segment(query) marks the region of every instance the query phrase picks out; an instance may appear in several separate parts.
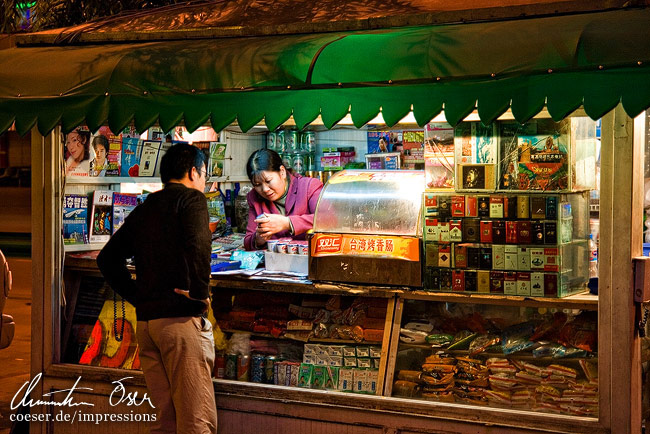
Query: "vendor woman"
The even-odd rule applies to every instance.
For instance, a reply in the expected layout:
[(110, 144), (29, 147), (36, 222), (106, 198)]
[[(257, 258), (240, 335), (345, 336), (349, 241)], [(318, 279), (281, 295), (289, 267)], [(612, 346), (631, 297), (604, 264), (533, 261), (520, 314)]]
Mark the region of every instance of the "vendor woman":
[(314, 213), (323, 184), (320, 180), (291, 174), (283, 165), (281, 157), (274, 150), (262, 149), (255, 152), (249, 157), (246, 168), (248, 176), (253, 186), (253, 190), (247, 195), (249, 214), (244, 246), (248, 250), (264, 249), (269, 239), (288, 237), (295, 239), (305, 239), (305, 234), (313, 225)]

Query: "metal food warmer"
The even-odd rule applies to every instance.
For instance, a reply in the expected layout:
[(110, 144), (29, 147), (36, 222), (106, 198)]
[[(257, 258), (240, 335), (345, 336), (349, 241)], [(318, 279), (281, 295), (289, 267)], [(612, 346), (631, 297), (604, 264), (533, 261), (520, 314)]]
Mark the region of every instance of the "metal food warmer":
[(422, 196), (425, 184), (423, 171), (389, 170), (344, 170), (332, 177), (324, 187), (314, 217), (313, 235), (310, 239), (310, 258), (309, 279), (357, 283), (422, 287), (421, 256), (421, 243), (422, 231), (421, 218)]

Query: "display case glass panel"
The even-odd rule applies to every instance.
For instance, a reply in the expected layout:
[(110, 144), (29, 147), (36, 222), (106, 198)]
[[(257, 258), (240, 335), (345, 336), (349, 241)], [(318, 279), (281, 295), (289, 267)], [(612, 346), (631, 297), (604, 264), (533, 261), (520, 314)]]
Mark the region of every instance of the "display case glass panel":
[(323, 188), (315, 214), (313, 230), (318, 233), (341, 233), (374, 234), (406, 236), (417, 236), (421, 229), (420, 221), (421, 195), (424, 188), (424, 175), (422, 171), (397, 171), (345, 170), (333, 176)]
[(424, 288), (432, 291), (455, 292), (471, 292), (540, 297), (561, 297), (585, 290), (589, 275), (589, 192), (561, 194), (536, 194), (500, 195), (461, 194), (449, 195), (425, 191), (423, 196)]
[(433, 401), (590, 417), (598, 417), (598, 400), (597, 315), (596, 311), (563, 310), (433, 302), (406, 300), (404, 305), (393, 379), (389, 387), (392, 396)]
[(516, 122), (498, 122), (499, 148), (499, 190), (537, 191), (578, 191), (596, 188), (596, 122), (586, 117), (571, 117), (555, 123), (552, 119), (535, 119), (523, 125)]

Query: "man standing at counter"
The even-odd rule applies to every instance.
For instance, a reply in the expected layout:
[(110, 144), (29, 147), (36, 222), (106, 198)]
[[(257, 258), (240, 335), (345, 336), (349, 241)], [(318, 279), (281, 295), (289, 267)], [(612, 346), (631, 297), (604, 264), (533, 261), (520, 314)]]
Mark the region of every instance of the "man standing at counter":
[[(196, 147), (185, 144), (176, 144), (167, 151), (161, 162), (161, 178), (165, 189), (149, 195), (144, 203), (136, 207), (102, 250), (97, 259), (99, 268), (113, 290), (135, 306), (138, 321), (136, 334), (140, 350), (139, 355), (147, 386), (157, 413), (156, 421), (151, 427), (151, 433), (216, 433), (217, 419), (215, 399), (211, 377), (214, 363), (215, 351), (211, 324), (203, 315), (209, 303), (209, 288), (211, 235), (209, 229), (207, 204), (204, 193), (206, 178), (206, 163), (204, 154)], [(135, 261), (137, 279), (132, 279), (125, 260), (132, 257)]]

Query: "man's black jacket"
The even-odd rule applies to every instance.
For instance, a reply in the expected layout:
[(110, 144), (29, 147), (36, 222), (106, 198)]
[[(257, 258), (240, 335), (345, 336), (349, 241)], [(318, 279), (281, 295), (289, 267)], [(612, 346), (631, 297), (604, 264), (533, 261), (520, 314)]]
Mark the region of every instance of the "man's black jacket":
[[(135, 306), (138, 321), (143, 321), (160, 318), (188, 316), (198, 316), (203, 312), (205, 305), (174, 292), (175, 288), (189, 290), (191, 298), (206, 299), (209, 294), (211, 239), (208, 221), (207, 201), (201, 192), (178, 183), (168, 183), (163, 190), (149, 194), (146, 200), (132, 211), (123, 224), (101, 251), (97, 259), (98, 266), (110, 286), (125, 299)], [(134, 281), (126, 265), (126, 259), (131, 257), (135, 259), (136, 277)]]

